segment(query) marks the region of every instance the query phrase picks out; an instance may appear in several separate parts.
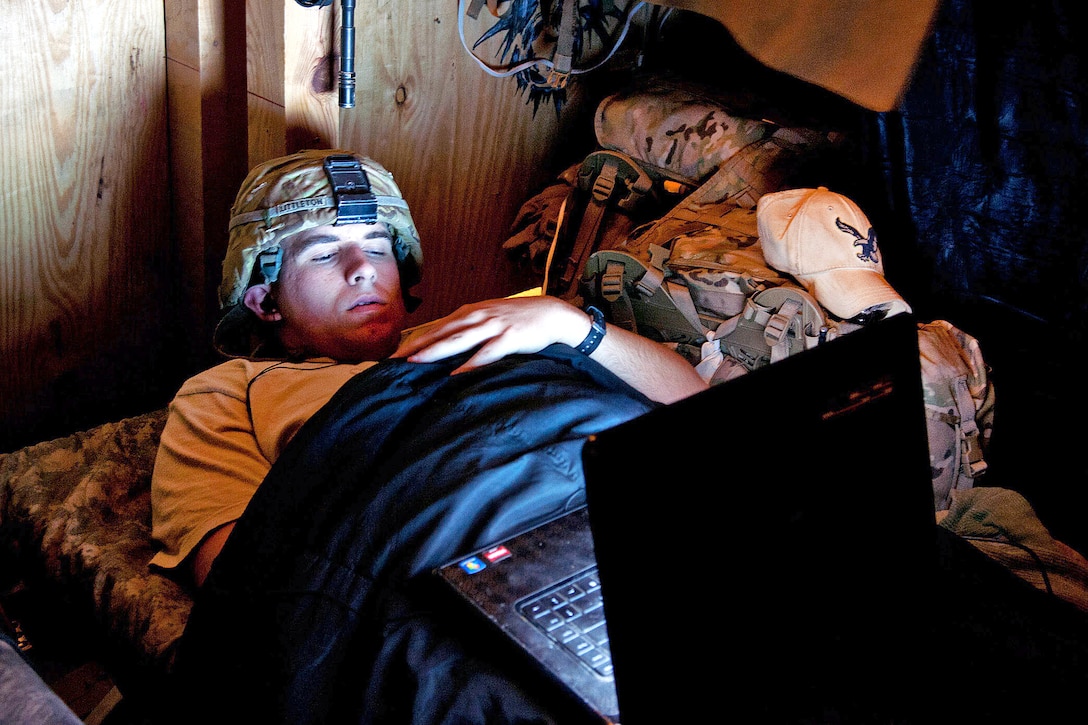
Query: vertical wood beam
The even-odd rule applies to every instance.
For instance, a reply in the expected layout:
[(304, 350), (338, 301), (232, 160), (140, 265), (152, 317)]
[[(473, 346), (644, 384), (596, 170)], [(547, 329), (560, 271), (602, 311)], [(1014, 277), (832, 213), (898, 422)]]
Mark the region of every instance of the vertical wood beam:
[(250, 168), (260, 162), (286, 153), (286, 130), (284, 86), (285, 25), (286, 7), (297, 4), (296, 0), (280, 0), (276, 2), (265, 0), (246, 0), (246, 29), (247, 105), (249, 113), (248, 136), (248, 164)]
[(339, 25), (342, 13), (340, 3), (336, 1), (324, 8), (305, 8), (293, 0), (288, 0), (285, 10), (286, 21), (284, 75), (284, 88), (286, 131), (285, 141), (288, 152), (309, 148), (332, 148), (338, 146), (340, 138), (339, 126), (340, 120), (337, 92), (337, 78), (339, 70)]
[(220, 279), (230, 204), (248, 168), (247, 143), (245, 5), (227, 0), (166, 0), (167, 71), (172, 165), (171, 176), (174, 183), (174, 231), (179, 257), (179, 273), (184, 275), (182, 331), (192, 341), (190, 367), (202, 367), (216, 359), (209, 340), (219, 315), (216, 291)]
[(266, 0), (247, 0), (246, 7), (249, 131), (249, 165), (305, 148), (332, 148), (339, 142), (339, 115), (336, 90), (336, 74), (338, 70), (337, 35), (340, 7), (336, 2), (328, 6), (307, 8), (292, 0), (271, 3)]

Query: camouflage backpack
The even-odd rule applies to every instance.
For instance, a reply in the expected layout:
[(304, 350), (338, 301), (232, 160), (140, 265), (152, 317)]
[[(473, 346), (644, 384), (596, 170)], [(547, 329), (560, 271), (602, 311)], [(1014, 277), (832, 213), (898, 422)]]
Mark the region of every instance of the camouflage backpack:
[(755, 209), (737, 206), (733, 200), (720, 198), (730, 185), (717, 182), (728, 177), (728, 170), (719, 173), (656, 221), (637, 229), (614, 248), (593, 252), (585, 264), (580, 281), (581, 298), (602, 308), (611, 323), (672, 346), (697, 366), (704, 379), (717, 383), (836, 337), (836, 327), (816, 300), (794, 281), (770, 268), (764, 261), (755, 221)]
[[(693, 363), (703, 379), (715, 385), (860, 328), (858, 323), (837, 321), (790, 276), (780, 274), (765, 264), (752, 210), (712, 202), (716, 195), (701, 188), (657, 222), (637, 231), (621, 246), (591, 254), (582, 277), (583, 296), (606, 312), (613, 323), (673, 346)], [(984, 456), (993, 426), (994, 390), (977, 340), (945, 320), (917, 324), (935, 511), (949, 509), (952, 491), (972, 488), (988, 468)]]
[(984, 456), (993, 427), (994, 391), (977, 340), (947, 321), (938, 320), (919, 325), (919, 344), (933, 486), (935, 511), (950, 509), (952, 491), (972, 488), (988, 468)]

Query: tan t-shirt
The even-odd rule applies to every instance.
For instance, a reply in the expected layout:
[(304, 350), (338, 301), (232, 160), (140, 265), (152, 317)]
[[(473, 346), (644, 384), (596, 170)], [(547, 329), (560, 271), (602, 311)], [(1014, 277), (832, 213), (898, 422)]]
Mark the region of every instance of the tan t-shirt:
[(151, 482), (152, 534), (160, 549), (151, 560), (151, 565), (170, 569), (179, 565), (212, 530), (238, 519), (261, 482), (294, 434), (351, 377), (375, 363), (339, 364), (329, 360), (294, 362), (233, 359), (186, 380), (170, 405), (168, 419), (163, 431)]

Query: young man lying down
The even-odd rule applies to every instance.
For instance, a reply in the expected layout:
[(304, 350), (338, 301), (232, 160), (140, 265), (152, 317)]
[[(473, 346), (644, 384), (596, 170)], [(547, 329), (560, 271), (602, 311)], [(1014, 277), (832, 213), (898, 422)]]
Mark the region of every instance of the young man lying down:
[(220, 299), (224, 312), (213, 341), (228, 360), (186, 381), (171, 404), (152, 480), (153, 534), (159, 548), (151, 563), (197, 585), (196, 603), (178, 653), (179, 716), (190, 705), (221, 701), (234, 714), (294, 722), (349, 719), (416, 722), (471, 721), (500, 714), (503, 722), (551, 718), (531, 696), (443, 629), (440, 604), (417, 592), (422, 572), (462, 552), (578, 505), (584, 500), (579, 447), (587, 435), (707, 387), (688, 362), (664, 347), (551, 296), (479, 301), (406, 335), (407, 314), (419, 301), (408, 292), (420, 279), (423, 251), (407, 205), (391, 175), (371, 158), (342, 151), (303, 151), (261, 164), (244, 180), (233, 207)]

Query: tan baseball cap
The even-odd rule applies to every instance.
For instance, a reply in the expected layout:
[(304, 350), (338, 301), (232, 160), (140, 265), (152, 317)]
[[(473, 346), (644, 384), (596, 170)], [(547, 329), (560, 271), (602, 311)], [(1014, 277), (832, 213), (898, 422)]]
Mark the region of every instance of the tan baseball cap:
[[(213, 344), (222, 354), (233, 357), (251, 357), (262, 341), (256, 319), (241, 302), (245, 291), (253, 282), (255, 268), (259, 265), (267, 282), (275, 281), (279, 268), (278, 252), (285, 238), (321, 225), (380, 221), (388, 224), (400, 272), (402, 288), (406, 291), (419, 281), (422, 268), (422, 250), (418, 234), (406, 202), (391, 173), (374, 160), (349, 151), (321, 149), (301, 151), (258, 164), (243, 181), (231, 210), (228, 245), (223, 264), (223, 275), (218, 291), (220, 306), (226, 312), (214, 332)], [(410, 310), (420, 301), (413, 299)]]
[(910, 312), (911, 308), (886, 280), (875, 232), (867, 217), (853, 201), (824, 187), (785, 190), (762, 195), (757, 204), (757, 226), (765, 259), (770, 266), (795, 277), (830, 313), (846, 321), (877, 305), (883, 305), (887, 315)]

